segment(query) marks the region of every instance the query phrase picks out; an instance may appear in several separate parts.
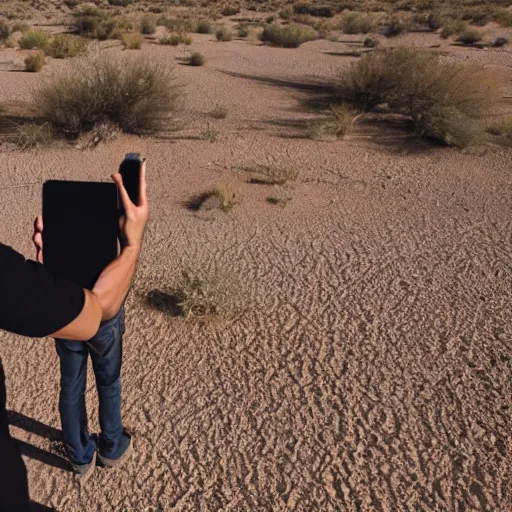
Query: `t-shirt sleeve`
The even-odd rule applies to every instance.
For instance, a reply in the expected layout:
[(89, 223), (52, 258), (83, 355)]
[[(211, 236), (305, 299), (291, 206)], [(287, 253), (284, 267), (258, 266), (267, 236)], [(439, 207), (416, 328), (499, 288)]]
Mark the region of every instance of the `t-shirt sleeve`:
[(57, 276), (50, 272), (41, 264), (28, 260), (11, 248), (0, 244), (0, 329), (31, 337), (42, 337), (52, 334), (68, 324), (80, 314), (84, 305), (85, 297), (82, 287)]

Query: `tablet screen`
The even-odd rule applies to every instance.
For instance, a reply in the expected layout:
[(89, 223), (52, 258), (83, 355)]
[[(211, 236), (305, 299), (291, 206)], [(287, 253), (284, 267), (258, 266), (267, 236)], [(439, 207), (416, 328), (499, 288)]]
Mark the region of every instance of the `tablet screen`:
[(44, 265), (53, 272), (88, 289), (92, 289), (99, 275), (106, 266), (118, 256), (118, 215), (117, 188), (114, 183), (104, 183), (57, 181), (52, 180), (43, 184), (43, 245)]

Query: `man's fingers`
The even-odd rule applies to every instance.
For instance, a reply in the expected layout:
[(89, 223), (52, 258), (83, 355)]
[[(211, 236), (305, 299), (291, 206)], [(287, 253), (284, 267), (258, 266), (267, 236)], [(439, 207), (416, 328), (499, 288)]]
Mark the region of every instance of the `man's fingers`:
[(36, 218), (35, 225), (37, 231), (42, 232), (43, 230), (43, 220), (42, 215), (38, 215)]
[(36, 258), (38, 262), (43, 263), (43, 241), (41, 232), (36, 232), (33, 237), (33, 241), (36, 247)]
[(147, 196), (146, 173), (146, 163), (145, 159), (144, 159), (141, 164), (140, 176), (139, 191), (139, 206), (145, 205), (147, 202)]
[(116, 184), (118, 188), (125, 211), (134, 206), (130, 199), (128, 193), (125, 188), (123, 182), (121, 174), (116, 173), (111, 175), (112, 179)]

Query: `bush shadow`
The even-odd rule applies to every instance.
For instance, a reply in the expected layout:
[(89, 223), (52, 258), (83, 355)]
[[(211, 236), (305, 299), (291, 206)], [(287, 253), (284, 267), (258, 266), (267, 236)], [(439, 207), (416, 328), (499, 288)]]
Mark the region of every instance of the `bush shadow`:
[(150, 308), (166, 314), (173, 317), (178, 317), (183, 315), (183, 311), (180, 305), (180, 298), (175, 294), (156, 289), (148, 293), (145, 298), (145, 302)]

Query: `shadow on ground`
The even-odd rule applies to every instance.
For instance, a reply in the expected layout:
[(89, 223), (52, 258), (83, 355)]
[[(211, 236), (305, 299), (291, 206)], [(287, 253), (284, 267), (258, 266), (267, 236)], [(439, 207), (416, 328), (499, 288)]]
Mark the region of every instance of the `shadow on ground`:
[[(32, 433), (56, 443), (60, 444), (61, 438), (61, 431), (52, 427), (46, 425), (34, 419), (28, 417), (20, 413), (10, 410), (8, 414), (9, 425), (20, 428), (27, 432)], [(19, 447), (22, 454), (33, 459), (44, 463), (50, 466), (66, 471), (71, 471), (71, 468), (67, 460), (59, 455), (47, 451), (23, 441), (15, 439)]]
[(151, 308), (174, 317), (182, 316), (183, 312), (180, 306), (180, 300), (177, 295), (160, 290), (155, 289), (148, 293), (145, 300), (146, 304)]

